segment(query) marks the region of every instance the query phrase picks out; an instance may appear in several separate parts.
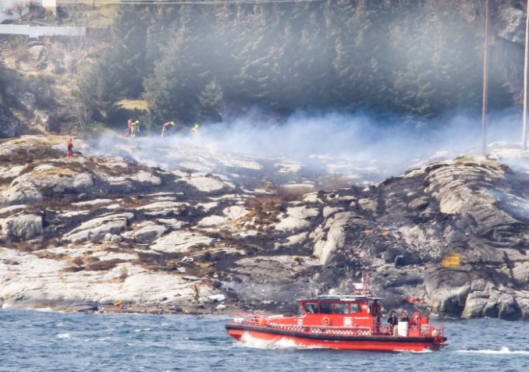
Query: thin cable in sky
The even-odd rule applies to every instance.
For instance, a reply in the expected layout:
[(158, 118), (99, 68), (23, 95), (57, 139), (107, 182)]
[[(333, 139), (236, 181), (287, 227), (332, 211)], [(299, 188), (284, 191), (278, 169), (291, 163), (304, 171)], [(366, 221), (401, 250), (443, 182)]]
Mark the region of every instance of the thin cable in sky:
[[(171, 0), (155, 2), (144, 0), (106, 0), (104, 1), (99, 1), (94, 4), (99, 6), (104, 5), (154, 5), (158, 6), (163, 5), (225, 5), (248, 4), (257, 4), (255, 5), (274, 3), (293, 3), (316, 2), (329, 1), (327, 0), (202, 0), (204, 1), (196, 0), (182, 0), (184, 1)], [(57, 5), (68, 5), (83, 4), (92, 5), (88, 2), (84, 2), (80, 3), (79, 1), (71, 0), (58, 0)]]

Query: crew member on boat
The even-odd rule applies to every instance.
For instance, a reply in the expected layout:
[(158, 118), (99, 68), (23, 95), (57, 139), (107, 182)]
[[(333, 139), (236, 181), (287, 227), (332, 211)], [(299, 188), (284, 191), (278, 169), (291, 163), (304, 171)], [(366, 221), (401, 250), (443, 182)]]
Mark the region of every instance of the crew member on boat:
[(397, 316), (393, 310), (392, 312), (391, 310), (390, 315), (387, 321), (391, 326), (391, 333), (394, 334), (399, 321)]

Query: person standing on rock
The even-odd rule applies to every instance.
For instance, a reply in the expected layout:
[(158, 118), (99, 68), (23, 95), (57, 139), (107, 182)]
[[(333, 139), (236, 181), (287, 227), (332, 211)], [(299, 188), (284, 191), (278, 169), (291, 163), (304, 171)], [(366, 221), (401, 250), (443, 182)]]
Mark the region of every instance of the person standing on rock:
[(131, 133), (130, 137), (134, 139), (139, 132), (139, 122), (137, 119), (136, 121), (132, 123), (131, 129)]
[(71, 137), (66, 143), (67, 147), (67, 155), (68, 157), (72, 157), (73, 155), (73, 141)]
[(131, 118), (129, 118), (129, 120), (127, 122), (127, 128), (124, 133), (125, 133), (125, 137), (130, 137), (131, 135), (132, 128), (133, 122)]
[(198, 285), (195, 284), (193, 288), (193, 297), (196, 302), (200, 301), (199, 300), (199, 289)]
[(173, 127), (177, 124), (173, 121), (169, 121), (171, 122), (167, 122), (163, 124), (163, 126), (161, 136), (163, 139), (166, 130), (168, 126), (169, 127)]

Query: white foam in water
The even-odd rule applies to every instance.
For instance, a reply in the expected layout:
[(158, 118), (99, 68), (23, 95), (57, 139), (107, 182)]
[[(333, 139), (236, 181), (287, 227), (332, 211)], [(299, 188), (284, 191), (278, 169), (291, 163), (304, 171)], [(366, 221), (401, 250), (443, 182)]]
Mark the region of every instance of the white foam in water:
[(70, 334), (68, 333), (59, 333), (58, 335), (57, 333), (57, 338), (63, 339), (70, 338)]
[(418, 351), (408, 350), (395, 350), (396, 352), (403, 353), (411, 353), (416, 354), (429, 353), (433, 352), (433, 350), (427, 349)]
[(237, 345), (248, 347), (262, 349), (295, 349), (299, 348), (308, 349), (314, 349), (319, 347), (310, 346), (298, 345), (295, 341), (283, 338), (280, 338), (276, 340), (263, 340), (252, 336), (246, 331), (240, 339), (241, 343)]
[(529, 351), (525, 350), (510, 350), (509, 348), (505, 347), (501, 347), (500, 350), (460, 350), (456, 351), (459, 353), (470, 354), (479, 354), (500, 355), (507, 355), (505, 354), (514, 355), (524, 355), (529, 356)]

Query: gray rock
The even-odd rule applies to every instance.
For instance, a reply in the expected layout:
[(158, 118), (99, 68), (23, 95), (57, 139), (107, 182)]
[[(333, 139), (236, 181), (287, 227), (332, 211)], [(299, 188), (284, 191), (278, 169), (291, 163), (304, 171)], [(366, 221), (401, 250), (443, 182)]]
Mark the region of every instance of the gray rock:
[(93, 219), (84, 223), (64, 236), (63, 239), (68, 241), (75, 242), (86, 240), (98, 241), (104, 239), (107, 234), (114, 235), (118, 235), (128, 226), (128, 221), (134, 218), (134, 214), (130, 213), (121, 213), (123, 214), (110, 215)]
[(25, 210), (27, 207), (27, 205), (14, 205), (12, 206), (11, 206), (3, 208), (0, 209), (0, 215), (7, 214), (14, 214), (21, 211)]
[(470, 278), (468, 273), (451, 270), (439, 269), (427, 271), (424, 278), (425, 288), (429, 299), (428, 304), (433, 307), (433, 311), (442, 314), (448, 314), (457, 316), (461, 315), (464, 309), (467, 297), (470, 290)]
[(484, 310), (489, 298), (488, 294), (481, 292), (473, 292), (468, 295), (465, 305), (464, 309), (461, 315), (462, 318), (479, 318), (483, 316)]
[(1, 192), (0, 195), (0, 204), (4, 205), (32, 204), (42, 200), (43, 196), (40, 191), (36, 188), (34, 184), (30, 182), (24, 182), (20, 183), (17, 183), (8, 189)]
[(213, 195), (228, 191), (234, 187), (230, 184), (221, 180), (220, 178), (209, 175), (201, 175), (197, 174), (187, 178), (183, 178), (177, 181), (177, 183), (181, 183), (183, 181), (194, 188), (197, 191), (201, 193)]
[(172, 213), (175, 214), (179, 214), (181, 210), (187, 206), (186, 203), (167, 201), (163, 201), (161, 202), (157, 202), (149, 204), (143, 206), (138, 208), (138, 210), (143, 211), (146, 215), (153, 216), (164, 216), (168, 215)]
[(43, 55), (45, 48), (44, 50), (44, 46), (40, 45), (37, 45), (30, 47), (28, 50), (29, 55), (36, 61), (40, 60), (40, 59)]
[(529, 318), (529, 294), (524, 292), (523, 296), (517, 298), (517, 302), (520, 307), (521, 312), (521, 316), (524, 320)]
[(94, 185), (94, 181), (92, 175), (88, 173), (82, 173), (75, 176), (73, 182), (73, 186), (78, 192), (82, 192), (89, 191)]
[(21, 215), (19, 216), (11, 217), (6, 219), (0, 220), (0, 224), (2, 228), (3, 233), (8, 237), (12, 238), (16, 238), (24, 240), (29, 240), (37, 237), (43, 234), (43, 222), (41, 216), (33, 215)]
[(21, 166), (6, 167), (0, 168), (0, 178), (8, 178), (6, 179), (18, 177), (25, 167), (21, 165)]
[(520, 285), (525, 285), (529, 284), (529, 261), (521, 263), (519, 263), (515, 264), (513, 271), (513, 275)]
[(520, 318), (522, 314), (520, 307), (512, 295), (504, 293), (500, 295), (499, 301), (499, 318), (509, 320), (515, 320)]
[(347, 212), (334, 214), (331, 218), (330, 228), (326, 236), (318, 241), (314, 245), (314, 255), (319, 258), (321, 263), (324, 265), (328, 263), (335, 251), (344, 246), (346, 238), (346, 227), (348, 223), (348, 220), (351, 214)]
[(146, 226), (138, 230), (134, 234), (134, 238), (138, 243), (143, 244), (147, 244), (151, 243), (163, 235), (167, 230), (165, 226), (154, 225), (156, 226)]
[(363, 199), (358, 200), (358, 206), (363, 210), (367, 212), (372, 212), (370, 213), (376, 212), (377, 206), (377, 202), (374, 200), (365, 198)]
[(275, 227), (276, 230), (283, 231), (299, 231), (308, 229), (312, 225), (311, 220), (312, 220), (319, 215), (319, 210), (315, 208), (308, 208), (304, 206), (299, 207), (294, 207), (288, 208), (287, 213), (287, 217), (281, 220)]
[(108, 233), (104, 235), (103, 241), (110, 242), (119, 242), (123, 241), (123, 238), (119, 235)]
[(215, 240), (209, 237), (187, 231), (175, 231), (156, 240), (150, 247), (151, 250), (160, 252), (175, 253), (187, 252), (192, 248), (198, 246), (208, 246)]
[(18, 135), (21, 128), (22, 124), (19, 120), (14, 117), (7, 107), (6, 107), (0, 103), (0, 138), (14, 137)]
[(33, 114), (34, 111), (36, 106), (36, 95), (30, 92), (24, 92), (17, 95), (17, 99), (22, 107), (29, 113)]

